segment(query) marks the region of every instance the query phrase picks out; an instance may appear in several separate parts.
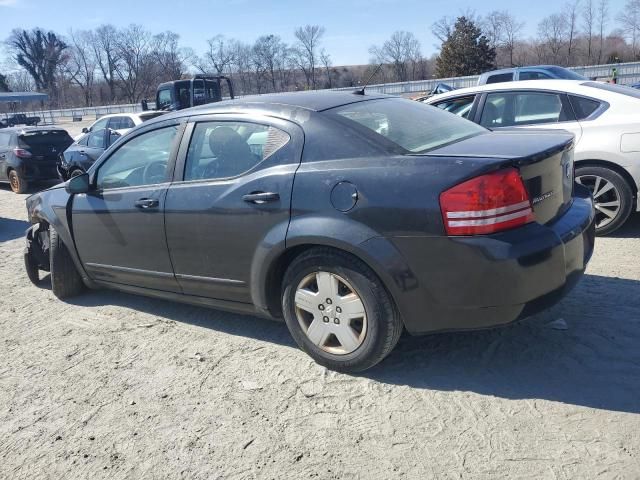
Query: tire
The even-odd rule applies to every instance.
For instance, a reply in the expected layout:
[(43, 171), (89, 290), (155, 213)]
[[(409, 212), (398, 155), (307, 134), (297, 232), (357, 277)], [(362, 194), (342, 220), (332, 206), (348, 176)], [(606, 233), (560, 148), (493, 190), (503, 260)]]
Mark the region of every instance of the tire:
[[(285, 274), (282, 287), (282, 307), (288, 329), (299, 347), (321, 365), (333, 370), (345, 372), (360, 372), (372, 367), (386, 357), (396, 345), (403, 330), (402, 321), (389, 294), (376, 274), (360, 260), (346, 253), (331, 248), (314, 248), (303, 253), (292, 261)], [(320, 288), (328, 283), (337, 292), (331, 303), (321, 297), (328, 290)], [(345, 311), (349, 309), (356, 313), (360, 308), (365, 315), (351, 319)], [(314, 324), (313, 331), (322, 333), (316, 335), (311, 333), (310, 323)], [(298, 308), (303, 303), (308, 310)], [(313, 342), (310, 336), (318, 339)]]
[(33, 258), (28, 251), (25, 251), (24, 256), (25, 269), (29, 279), (34, 285), (38, 285), (40, 281), (39, 274), (39, 268), (37, 262)]
[(75, 169), (73, 169), (69, 175), (69, 179), (82, 174), (85, 172), (81, 169), (77, 168)]
[(14, 193), (21, 194), (26, 193), (28, 188), (28, 184), (26, 180), (15, 170), (11, 170), (8, 176), (11, 189)]
[(67, 248), (62, 241), (54, 228), (50, 225), (49, 229), (50, 249), (49, 247), (50, 258), (50, 274), (52, 290), (55, 296), (61, 299), (71, 297), (80, 294), (84, 289), (84, 284), (75, 266)]
[(594, 198), (594, 205), (596, 209), (596, 235), (603, 236), (612, 233), (623, 225), (631, 213), (633, 206), (633, 192), (627, 181), (617, 172), (606, 167), (594, 166), (577, 166), (575, 173), (576, 181), (590, 189)]

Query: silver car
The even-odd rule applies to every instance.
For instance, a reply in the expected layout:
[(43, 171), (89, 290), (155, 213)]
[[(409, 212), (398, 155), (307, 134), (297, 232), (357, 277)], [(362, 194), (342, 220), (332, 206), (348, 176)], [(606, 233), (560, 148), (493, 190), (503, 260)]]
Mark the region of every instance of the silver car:
[(597, 211), (596, 230), (599, 235), (611, 233), (624, 224), (632, 212), (639, 212), (640, 206), (637, 200), (640, 181), (640, 91), (629, 87), (584, 80), (538, 80), (492, 84), (456, 90), (428, 98), (425, 102), (469, 119), (490, 129), (525, 128), (562, 129), (575, 134), (575, 173), (576, 181), (588, 187), (592, 191)]

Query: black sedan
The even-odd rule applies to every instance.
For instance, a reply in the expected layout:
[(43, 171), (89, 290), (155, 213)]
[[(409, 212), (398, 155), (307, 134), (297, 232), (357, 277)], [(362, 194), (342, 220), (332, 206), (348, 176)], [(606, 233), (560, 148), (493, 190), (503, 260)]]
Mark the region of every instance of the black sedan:
[(109, 129), (102, 129), (88, 133), (71, 145), (61, 154), (57, 165), (58, 175), (64, 182), (73, 176), (86, 172), (91, 165), (98, 159), (103, 152), (121, 136), (117, 131)]
[(61, 299), (78, 294), (85, 287), (105, 287), (285, 320), (296, 342), (319, 363), (341, 371), (360, 371), (375, 365), (392, 350), (404, 328), (412, 334), (491, 327), (529, 316), (557, 301), (579, 280), (594, 249), (594, 212), (589, 192), (572, 181), (573, 136), (558, 131), (493, 132), (439, 109), (400, 98), (345, 92), (315, 92), (251, 97), (176, 112), (138, 126), (106, 151), (88, 172), (27, 199), (30, 222), (24, 259), (29, 277), (37, 283), (40, 270), (50, 270), (53, 293)]

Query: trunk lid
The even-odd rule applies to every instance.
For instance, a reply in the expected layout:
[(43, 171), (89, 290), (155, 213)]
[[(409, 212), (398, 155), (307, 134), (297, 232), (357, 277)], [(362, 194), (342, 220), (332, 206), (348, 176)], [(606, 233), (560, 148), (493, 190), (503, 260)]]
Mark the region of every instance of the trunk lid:
[(428, 153), (432, 156), (462, 157), (475, 159), (484, 166), (485, 172), (512, 166), (518, 169), (529, 194), (536, 220), (543, 224), (550, 222), (560, 215), (571, 205), (574, 179), (573, 170), (573, 151), (574, 137), (571, 133), (546, 130), (503, 130), (473, 137), (466, 140), (448, 145)]
[(55, 164), (60, 154), (64, 152), (74, 141), (65, 130), (35, 130), (33, 131), (26, 131), (18, 136), (18, 147), (30, 151), (33, 161), (40, 162), (51, 163)]

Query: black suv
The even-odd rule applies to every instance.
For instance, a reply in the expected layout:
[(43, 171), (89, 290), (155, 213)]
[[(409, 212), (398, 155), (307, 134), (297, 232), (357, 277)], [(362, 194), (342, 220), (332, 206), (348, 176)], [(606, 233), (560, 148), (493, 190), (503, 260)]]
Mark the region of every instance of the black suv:
[(72, 144), (73, 140), (65, 130), (54, 127), (20, 127), (0, 130), (0, 182), (8, 182), (15, 193), (25, 193), (30, 182), (53, 180), (58, 178), (56, 167), (58, 156)]

